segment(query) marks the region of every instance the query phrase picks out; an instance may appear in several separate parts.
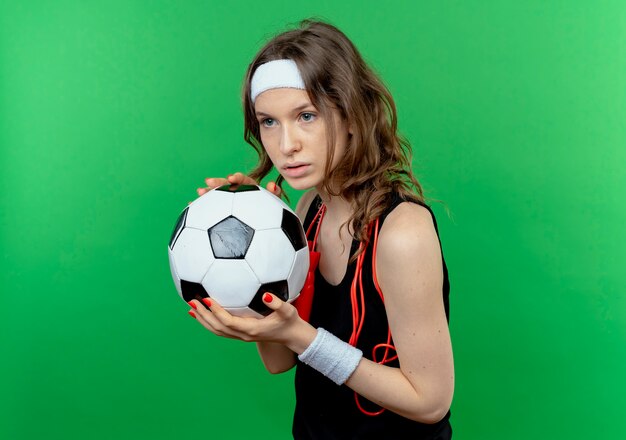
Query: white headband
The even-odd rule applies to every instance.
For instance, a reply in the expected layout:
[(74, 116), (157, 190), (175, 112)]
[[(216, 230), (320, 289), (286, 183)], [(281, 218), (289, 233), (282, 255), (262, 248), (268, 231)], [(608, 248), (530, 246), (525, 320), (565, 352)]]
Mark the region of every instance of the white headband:
[(259, 66), (253, 75), (251, 82), (251, 100), (254, 103), (258, 95), (270, 89), (281, 88), (287, 88), (306, 89), (296, 63), (292, 60), (288, 59), (282, 59), (267, 62)]

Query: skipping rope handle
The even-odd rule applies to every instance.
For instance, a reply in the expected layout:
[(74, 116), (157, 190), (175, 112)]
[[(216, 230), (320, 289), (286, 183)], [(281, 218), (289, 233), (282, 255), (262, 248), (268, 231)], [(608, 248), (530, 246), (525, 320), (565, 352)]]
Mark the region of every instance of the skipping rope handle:
[(314, 251), (312, 242), (308, 240), (309, 248), (309, 267), (306, 279), (303, 287), (297, 299), (292, 303), (296, 308), (301, 319), (307, 322), (309, 322), (311, 312), (314, 293), (315, 274), (320, 258), (320, 252)]
[[(315, 274), (320, 258), (320, 252), (315, 250), (322, 220), (326, 211), (326, 205), (322, 204), (315, 215), (308, 228), (306, 234), (309, 251), (309, 267), (304, 285), (298, 297), (293, 303), (296, 308), (301, 319), (309, 323), (314, 293)], [(316, 228), (313, 240), (308, 239), (315, 224)]]

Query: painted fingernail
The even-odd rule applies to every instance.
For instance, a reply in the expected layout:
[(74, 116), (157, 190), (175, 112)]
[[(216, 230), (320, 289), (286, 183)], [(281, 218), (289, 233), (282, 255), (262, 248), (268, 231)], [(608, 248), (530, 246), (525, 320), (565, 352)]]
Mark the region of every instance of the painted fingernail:
[(191, 301), (187, 303), (189, 304), (188, 305), (194, 309), (197, 310), (197, 306)]
[(273, 298), (269, 293), (266, 293), (264, 296), (264, 301), (268, 303), (272, 302)]
[(210, 308), (211, 307), (211, 303), (210, 299), (206, 298), (204, 298), (203, 300), (202, 298), (203, 303), (208, 307)]
[(196, 316), (195, 313), (192, 311), (190, 311), (188, 312), (190, 316), (192, 316), (195, 320)]

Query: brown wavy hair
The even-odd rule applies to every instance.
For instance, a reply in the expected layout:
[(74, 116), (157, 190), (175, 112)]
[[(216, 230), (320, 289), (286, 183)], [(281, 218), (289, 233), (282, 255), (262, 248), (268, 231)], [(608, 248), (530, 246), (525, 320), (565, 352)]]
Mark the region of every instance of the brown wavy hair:
[[(329, 195), (340, 196), (352, 203), (356, 209), (352, 216), (342, 227), (351, 224), (356, 240), (367, 242), (367, 226), (389, 208), (393, 193), (397, 193), (406, 200), (417, 202), (425, 202), (422, 188), (411, 169), (411, 147), (409, 141), (398, 133), (396, 105), (388, 89), (374, 72), (365, 62), (357, 49), (344, 33), (329, 23), (305, 18), (297, 28), (284, 32), (274, 37), (262, 47), (248, 67), (242, 91), (242, 100), (244, 112), (244, 139), (258, 152), (259, 162), (249, 175), (259, 182), (272, 170), (273, 164), (262, 146), (259, 127), (250, 93), (251, 78), (258, 66), (269, 61), (280, 59), (291, 59), (297, 64), (310, 99), (323, 117), (327, 127), (335, 127), (331, 108), (337, 109), (351, 127), (352, 134), (344, 156), (334, 170), (330, 169), (333, 160), (336, 129), (328, 130), (329, 145), (323, 187)], [(281, 187), (284, 177), (279, 176), (275, 182)]]

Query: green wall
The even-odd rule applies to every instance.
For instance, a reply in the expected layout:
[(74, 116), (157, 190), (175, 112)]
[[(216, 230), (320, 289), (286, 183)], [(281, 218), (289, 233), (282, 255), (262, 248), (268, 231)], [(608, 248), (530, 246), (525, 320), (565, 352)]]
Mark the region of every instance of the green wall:
[[(446, 202), (434, 204), (451, 279), (451, 322), (457, 377), (452, 419), (456, 440), (626, 438), (621, 416), (626, 408), (625, 224), (626, 148), (626, 3), (620, 1), (279, 2), (121, 1), (0, 1), (0, 218), (1, 222), (0, 373), (0, 439), (289, 439), (293, 406), (292, 373), (274, 377), (264, 372), (253, 345), (215, 338), (187, 316), (188, 307), (178, 298), (170, 276), (166, 248), (175, 219), (206, 177), (252, 168), (256, 156), (243, 141), (239, 89), (246, 65), (265, 39), (289, 23), (314, 14), (330, 20), (344, 30), (388, 84), (398, 103), (401, 130), (415, 145), (415, 169), (430, 196)], [(291, 191), (293, 204), (301, 194)]]

